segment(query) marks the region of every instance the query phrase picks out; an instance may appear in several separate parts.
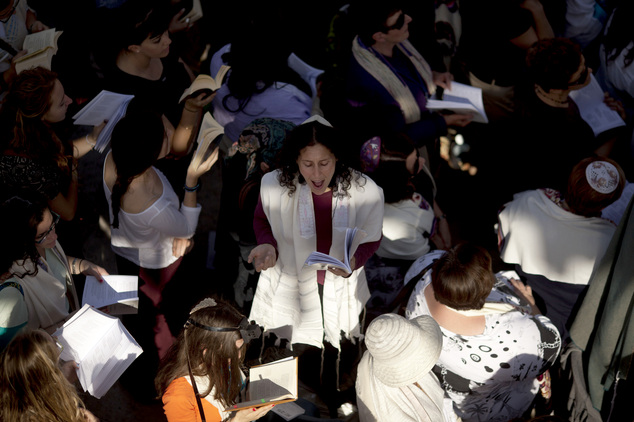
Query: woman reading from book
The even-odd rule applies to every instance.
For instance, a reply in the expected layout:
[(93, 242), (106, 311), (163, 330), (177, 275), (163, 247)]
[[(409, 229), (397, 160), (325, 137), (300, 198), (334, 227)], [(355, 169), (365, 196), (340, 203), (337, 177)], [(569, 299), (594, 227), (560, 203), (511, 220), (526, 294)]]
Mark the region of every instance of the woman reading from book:
[[(171, 17), (170, 10), (147, 1), (128, 1), (122, 7), (112, 10), (113, 16), (105, 19), (107, 26), (117, 25), (118, 30), (114, 39), (109, 36), (104, 42), (104, 89), (133, 96), (144, 107), (164, 115), (175, 128), (171, 153), (176, 156), (186, 155), (189, 151), (195, 130), (202, 116), (202, 109), (213, 100), (214, 94), (201, 94), (179, 102), (184, 91), (189, 88), (194, 79), (194, 74), (184, 61), (170, 48), (171, 41), (168, 29)], [(110, 29), (107, 34), (113, 34)]]
[(274, 405), (269, 405), (256, 408), (248, 408), (231, 413), (224, 410), (237, 402), (239, 394), (245, 385), (245, 379), (240, 367), (245, 358), (246, 344), (241, 330), (247, 330), (246, 318), (233, 307), (224, 302), (208, 298), (196, 305), (191, 311), (185, 326), (163, 360), (155, 380), (156, 389), (161, 399), (168, 422), (193, 422), (203, 420), (217, 422), (229, 420), (233, 422), (252, 421), (264, 416)]
[(1, 142), (0, 174), (3, 187), (35, 190), (47, 196), (50, 208), (64, 220), (72, 220), (76, 214), (78, 199), (77, 161), (94, 147), (97, 138), (106, 123), (95, 127), (93, 131), (87, 135), (72, 141), (60, 138), (55, 131), (55, 124), (64, 121), (67, 110), (72, 101), (65, 93), (62, 85), (54, 72), (40, 67), (21, 72), (13, 82), (5, 99), (0, 117)]
[(103, 268), (87, 260), (66, 255), (57, 239), (56, 226), (60, 217), (48, 208), (45, 197), (34, 192), (24, 191), (3, 200), (0, 206), (0, 221), (6, 222), (3, 232), (4, 240), (0, 246), (1, 268), (3, 272), (0, 276), (0, 349), (5, 346), (17, 333), (25, 327), (33, 329), (42, 328), (52, 332), (65, 321), (71, 311), (79, 310), (79, 301), (71, 274), (93, 275), (99, 279), (108, 273)]
[[(196, 230), (201, 207), (197, 202), (197, 191), (199, 187), (199, 178), (211, 168), (218, 158), (218, 148), (198, 166), (190, 165), (187, 171), (184, 184), (181, 188), (185, 193), (181, 204), (176, 193), (161, 171), (154, 167), (157, 161), (166, 156), (170, 150), (173, 133), (167, 129), (166, 119), (155, 112), (136, 109), (132, 107), (116, 125), (112, 135), (110, 152), (106, 155), (103, 171), (103, 186), (110, 210), (110, 220), (112, 225), (111, 240), (119, 274), (139, 275), (139, 297), (142, 304), (139, 315), (131, 315), (124, 318), (127, 327), (146, 352), (135, 363), (149, 359), (154, 354), (164, 355), (172, 342), (173, 338), (160, 307), (162, 299), (162, 291), (175, 274), (184, 256), (193, 246), (192, 238)], [(158, 356), (154, 356), (154, 371), (158, 362)]]
[(68, 380), (60, 364), (61, 349), (53, 338), (42, 330), (32, 330), (20, 334), (14, 338), (0, 356), (0, 419), (8, 422), (34, 420), (42, 420), (73, 422), (98, 422), (97, 418), (85, 408), (74, 387)]
[[(342, 151), (345, 146), (337, 131), (323, 118), (315, 115), (290, 132), (283, 145), (278, 169), (263, 176), (260, 193), (260, 202), (255, 210), (254, 225), (258, 245), (253, 249), (248, 259), (261, 273), (253, 302), (250, 317), (267, 330), (291, 342), (294, 354), (310, 356), (314, 359), (299, 359), (306, 362), (323, 362), (304, 371), (300, 365), (300, 378), (320, 390), (334, 415), (339, 404), (334, 396), (339, 384), (337, 365), (341, 357), (341, 365), (352, 364), (357, 359), (358, 347), (351, 345), (361, 336), (360, 315), (369, 296), (363, 265), (379, 246), (383, 214), (383, 195), (381, 189), (369, 178), (349, 167)], [(325, 270), (306, 267), (304, 263), (311, 252), (318, 251), (341, 259), (346, 228), (356, 228), (365, 232), (365, 236), (350, 260), (352, 274), (334, 267)], [(323, 389), (319, 386), (320, 366), (323, 367)]]

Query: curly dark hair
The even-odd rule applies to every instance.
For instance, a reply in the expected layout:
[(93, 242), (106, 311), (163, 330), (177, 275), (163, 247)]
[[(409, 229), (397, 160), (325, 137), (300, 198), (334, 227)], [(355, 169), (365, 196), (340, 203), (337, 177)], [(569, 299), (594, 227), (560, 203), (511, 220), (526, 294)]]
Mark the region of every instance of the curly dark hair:
[(347, 162), (347, 156), (345, 148), (345, 142), (338, 131), (332, 127), (323, 124), (317, 121), (312, 121), (298, 126), (289, 133), (280, 152), (276, 167), (281, 170), (278, 178), (280, 185), (288, 189), (288, 195), (292, 196), (296, 189), (295, 179), (301, 184), (307, 183), (299, 171), (297, 161), (303, 148), (320, 144), (327, 148), (336, 158), (335, 170), (329, 186), (335, 195), (342, 197), (348, 196), (348, 191), (351, 187), (352, 180), (359, 181), (362, 186), (365, 182), (365, 178), (361, 173), (351, 169)]
[[(49, 208), (46, 198), (41, 194), (34, 191), (22, 190), (18, 192), (3, 192), (3, 199), (0, 205), (0, 220), (6, 223), (3, 232), (5, 239), (11, 239), (2, 243), (0, 254), (2, 260), (0, 273), (8, 272), (14, 262), (23, 265), (28, 261), (36, 262), (40, 255), (36, 248), (35, 239), (37, 232), (37, 227), (43, 220), (45, 210)], [(34, 264), (32, 270), (25, 270), (21, 273), (14, 273), (11, 275), (20, 278), (26, 276), (33, 276), (37, 274), (38, 266)]]
[(583, 58), (581, 47), (576, 43), (567, 38), (561, 37), (556, 38), (541, 40), (535, 43), (528, 51), (526, 57), (526, 62), (528, 74), (531, 80), (546, 91), (553, 89), (567, 89), (570, 85), (570, 80), (573, 75), (579, 68)]

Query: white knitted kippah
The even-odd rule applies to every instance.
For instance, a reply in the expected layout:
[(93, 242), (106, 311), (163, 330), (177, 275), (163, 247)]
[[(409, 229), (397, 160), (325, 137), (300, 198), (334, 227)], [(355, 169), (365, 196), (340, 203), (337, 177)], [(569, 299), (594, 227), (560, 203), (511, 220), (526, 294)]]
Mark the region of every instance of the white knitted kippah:
[(599, 193), (606, 194), (612, 193), (618, 187), (619, 181), (619, 173), (616, 167), (611, 163), (604, 161), (595, 161), (586, 166), (586, 178), (590, 186)]
[(399, 387), (411, 384), (420, 380), (430, 371), (437, 361), (442, 347), (442, 336), (439, 326), (432, 317), (425, 315), (409, 320), (399, 315), (390, 313), (381, 315), (372, 321), (367, 330), (365, 338), (366, 346), (374, 361), (373, 367), (375, 376), (386, 385), (393, 387)]

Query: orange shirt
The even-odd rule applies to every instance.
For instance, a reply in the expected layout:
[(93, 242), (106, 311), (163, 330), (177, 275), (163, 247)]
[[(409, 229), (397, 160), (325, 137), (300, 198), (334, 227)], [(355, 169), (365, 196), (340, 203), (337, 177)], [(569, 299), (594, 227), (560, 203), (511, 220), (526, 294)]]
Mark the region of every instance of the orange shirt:
[[(193, 388), (185, 377), (180, 377), (171, 382), (162, 397), (164, 412), (167, 418), (168, 422), (195, 422), (202, 421)], [(205, 399), (201, 398), (204, 414), (208, 422), (221, 422), (221, 417), (218, 409)]]

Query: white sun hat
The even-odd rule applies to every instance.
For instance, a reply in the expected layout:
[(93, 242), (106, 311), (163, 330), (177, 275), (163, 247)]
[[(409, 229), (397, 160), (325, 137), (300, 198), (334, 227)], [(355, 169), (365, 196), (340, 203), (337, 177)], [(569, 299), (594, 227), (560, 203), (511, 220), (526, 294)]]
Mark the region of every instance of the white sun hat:
[(365, 343), (369, 352), (373, 359), (373, 375), (385, 385), (393, 387), (402, 387), (421, 380), (434, 366), (441, 352), (442, 346), (442, 333), (437, 323), (431, 316), (423, 315), (410, 320), (396, 314), (391, 313), (381, 315), (372, 321), (367, 330), (365, 337)]

